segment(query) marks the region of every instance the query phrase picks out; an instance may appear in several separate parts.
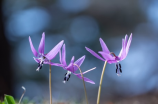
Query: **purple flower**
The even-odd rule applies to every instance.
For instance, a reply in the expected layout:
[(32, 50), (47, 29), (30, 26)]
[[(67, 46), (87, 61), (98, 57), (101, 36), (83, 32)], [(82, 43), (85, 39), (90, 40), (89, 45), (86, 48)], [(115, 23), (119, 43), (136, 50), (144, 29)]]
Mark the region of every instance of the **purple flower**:
[(35, 57), (33, 57), (34, 59), (38, 64), (38, 68), (35, 70), (38, 71), (42, 68), (43, 64), (47, 64), (56, 65), (56, 66), (59, 64), (50, 62), (50, 59), (51, 61), (54, 57), (55, 59), (55, 57), (60, 50), (62, 46), (64, 41), (63, 40), (56, 45), (49, 53), (45, 54), (44, 55), (45, 40), (45, 33), (43, 32), (42, 36), (39, 46), (38, 50), (39, 52), (38, 54), (34, 47), (32, 42), (30, 36), (29, 37), (30, 46), (33, 53)]
[[(78, 77), (78, 78), (82, 79), (81, 73), (77, 74), (78, 73), (74, 73), (77, 71), (78, 67), (80, 67), (83, 62), (85, 58), (85, 56), (83, 56), (76, 61), (74, 63), (74, 56), (73, 56), (69, 65), (66, 64), (66, 59), (65, 61), (66, 56), (65, 53), (66, 55), (65, 43), (62, 48), (62, 55), (60, 51), (59, 53), (60, 57), (60, 61), (62, 65), (58, 65), (64, 68), (63, 69), (67, 71), (66, 75), (65, 73), (64, 82), (63, 80), (64, 83), (69, 80), (69, 79), (71, 75), (71, 73), (72, 73)], [(88, 82), (92, 84), (94, 84), (96, 83), (91, 80), (85, 77), (84, 76), (84, 81)], [(95, 68), (91, 69), (82, 73), (83, 74), (84, 74), (94, 69)], [(77, 66), (75, 66), (76, 63)]]
[[(96, 53), (92, 50), (86, 47), (85, 47), (87, 51), (88, 51), (97, 58), (103, 61), (107, 61), (109, 64), (114, 63), (116, 63), (116, 72), (119, 77), (121, 71), (122, 74), (121, 65), (119, 62), (125, 59), (128, 53), (132, 39), (132, 32), (129, 38), (129, 40), (128, 37), (127, 35), (125, 35), (125, 39), (122, 39), (122, 48), (118, 56), (117, 56), (112, 52), (110, 52), (103, 40), (100, 38), (100, 42), (102, 49), (102, 51), (97, 52), (100, 54), (101, 54), (102, 57), (101, 57)], [(128, 39), (128, 41), (126, 40)]]

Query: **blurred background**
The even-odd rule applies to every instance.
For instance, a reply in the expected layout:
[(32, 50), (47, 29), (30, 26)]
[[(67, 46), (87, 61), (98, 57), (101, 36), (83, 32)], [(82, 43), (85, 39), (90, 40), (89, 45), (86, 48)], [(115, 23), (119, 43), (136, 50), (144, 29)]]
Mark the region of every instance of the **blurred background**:
[[(33, 59), (33, 54), (30, 48), (28, 37), (30, 36), (37, 51), (38, 47), (43, 31), (46, 35), (45, 44), (45, 53), (48, 53), (56, 44), (62, 40), (64, 40), (66, 47), (66, 56), (67, 64), (69, 64), (72, 56), (75, 56), (75, 60), (86, 54), (86, 58), (81, 67), (82, 71), (85, 71), (96, 66), (96, 69), (84, 75), (95, 82), (96, 84), (92, 84), (86, 83), (89, 102), (90, 104), (94, 104), (96, 103), (98, 87), (101, 73), (104, 62), (96, 58), (85, 50), (85, 45), (96, 52), (101, 51), (101, 48), (99, 40), (100, 36), (104, 40), (110, 51), (114, 52), (116, 55), (120, 52), (122, 45), (122, 39), (126, 34), (130, 35), (133, 32), (133, 38), (129, 52), (126, 59), (121, 62), (123, 72), (119, 78), (115, 71), (115, 64), (107, 64), (103, 81), (101, 97), (101, 104), (158, 104), (158, 67), (157, 63), (158, 55), (158, 1), (156, 0), (1, 0), (0, 31), (1, 52), (0, 89), (1, 100), (4, 93), (13, 95), (18, 100), (23, 92), (20, 86), (25, 86), (26, 90), (25, 97), (36, 102), (37, 104), (45, 100), (49, 100), (49, 91), (48, 80), (49, 66), (45, 65), (39, 72), (35, 71), (38, 65)], [(69, 81), (65, 84), (62, 82), (66, 71), (59, 67), (52, 66), (52, 90), (53, 102), (75, 102), (79, 104), (84, 103), (85, 98), (84, 95), (84, 91), (82, 81), (77, 76), (72, 75)], [(55, 59), (51, 62), (59, 62), (59, 55), (57, 55)]]

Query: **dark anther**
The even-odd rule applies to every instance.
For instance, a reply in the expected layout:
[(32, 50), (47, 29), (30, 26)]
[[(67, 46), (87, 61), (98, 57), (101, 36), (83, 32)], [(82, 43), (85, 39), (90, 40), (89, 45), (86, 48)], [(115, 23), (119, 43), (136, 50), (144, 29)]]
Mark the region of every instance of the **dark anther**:
[(116, 64), (116, 74), (118, 69), (118, 64)]
[(122, 69), (120, 67), (119, 69), (122, 74)]
[(65, 75), (66, 77), (67, 72)]
[(67, 79), (67, 82), (69, 80), (70, 76), (70, 74)]
[(38, 63), (38, 67), (40, 67), (40, 63)]
[(42, 69), (42, 66), (40, 66), (40, 69)]
[(119, 67), (121, 70), (121, 64), (119, 62)]
[(122, 74), (121, 64), (119, 62), (119, 69)]
[(42, 66), (39, 62), (38, 65), (39, 69), (43, 68), (42, 67)]
[(64, 77), (64, 81), (66, 81), (66, 77)]

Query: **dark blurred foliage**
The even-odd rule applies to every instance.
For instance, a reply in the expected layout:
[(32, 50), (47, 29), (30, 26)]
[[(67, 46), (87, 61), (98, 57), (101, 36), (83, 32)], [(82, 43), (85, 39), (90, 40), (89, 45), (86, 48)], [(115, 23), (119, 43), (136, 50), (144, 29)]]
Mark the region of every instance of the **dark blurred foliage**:
[[(86, 58), (81, 68), (84, 72), (85, 71), (93, 67), (97, 67), (96, 69), (84, 75), (97, 83), (93, 85), (86, 83), (88, 97), (91, 104), (96, 102), (98, 87), (101, 73), (104, 62), (97, 59), (85, 50), (85, 45), (96, 52), (101, 51), (101, 47), (99, 41), (100, 36), (104, 40), (109, 49), (118, 55), (122, 45), (122, 39), (127, 33), (128, 37), (133, 32), (133, 38), (129, 52), (126, 59), (121, 62), (123, 72), (119, 78), (115, 72), (115, 64), (108, 64), (106, 68), (103, 82), (101, 98), (101, 102), (108, 102), (112, 104), (123, 104), (116, 99), (128, 99), (132, 103), (131, 99), (133, 98), (146, 100), (146, 96), (156, 97), (158, 92), (158, 84), (157, 55), (158, 51), (157, 47), (158, 41), (157, 42), (158, 34), (158, 1), (156, 0), (5, 0), (2, 5), (3, 13), (3, 21), (5, 28), (1, 28), (1, 30), (5, 31), (5, 37), (2, 37), (3, 41), (2, 40), (3, 50), (5, 58), (2, 60), (5, 65), (5, 69), (11, 68), (11, 70), (13, 77), (9, 78), (14, 82), (11, 86), (7, 85), (9, 89), (13, 88), (13, 91), (16, 98), (20, 98), (22, 92), (21, 87), (22, 85), (26, 87), (26, 96), (36, 101), (49, 98), (48, 75), (48, 66), (46, 65), (38, 72), (36, 72), (37, 64), (33, 59), (33, 55), (30, 49), (28, 38), (30, 36), (37, 51), (43, 31), (46, 35), (45, 52), (49, 52), (59, 41), (64, 40), (66, 45), (66, 56), (67, 64), (69, 63), (72, 56), (74, 55), (76, 61), (80, 56), (86, 55)], [(71, 76), (70, 80), (65, 84), (62, 83), (66, 71), (61, 68), (52, 66), (52, 85), (53, 101), (61, 100), (62, 101), (71, 101), (82, 102), (84, 99), (84, 95), (82, 81), (75, 76)], [(57, 57), (51, 61), (53, 62), (59, 62), (59, 54)], [(0, 78), (6, 80), (10, 77), (6, 77)], [(7, 43), (3, 45), (3, 43), (7, 38)], [(6, 82), (11, 83), (8, 81), (4, 81)], [(142, 104), (146, 103), (140, 102)], [(136, 104), (140, 103), (133, 103)]]
[(0, 66), (1, 66), (0, 75), (0, 100), (2, 101), (5, 93), (6, 94), (13, 94), (12, 91), (12, 81), (11, 83), (12, 76), (11, 72), (12, 72), (9, 63), (10, 65), (10, 61), (9, 59), (11, 55), (10, 54), (10, 50), (9, 46), (10, 47), (5, 37), (4, 32), (4, 25), (2, 17), (3, 13), (2, 12), (2, 0), (0, 2), (0, 35), (1, 33), (0, 38), (1, 55)]

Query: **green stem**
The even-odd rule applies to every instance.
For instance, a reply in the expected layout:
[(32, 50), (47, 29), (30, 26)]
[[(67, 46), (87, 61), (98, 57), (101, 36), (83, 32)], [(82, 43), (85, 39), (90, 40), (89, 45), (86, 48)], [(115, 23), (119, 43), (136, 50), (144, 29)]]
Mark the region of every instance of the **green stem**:
[(100, 80), (99, 88), (98, 91), (97, 104), (99, 104), (100, 100), (101, 89), (103, 78), (105, 70), (105, 69), (107, 62), (108, 61), (105, 61), (102, 72)]
[(77, 66), (81, 74), (83, 82), (85, 95), (86, 101), (87, 104), (88, 104), (88, 100), (87, 95), (85, 84), (84, 78), (82, 72), (80, 68), (77, 64), (73, 64), (76, 66)]
[[(51, 65), (49, 65), (49, 86), (50, 98), (50, 104), (52, 104), (52, 97), (51, 84)], [(50, 60), (50, 62), (51, 62), (51, 61)]]

